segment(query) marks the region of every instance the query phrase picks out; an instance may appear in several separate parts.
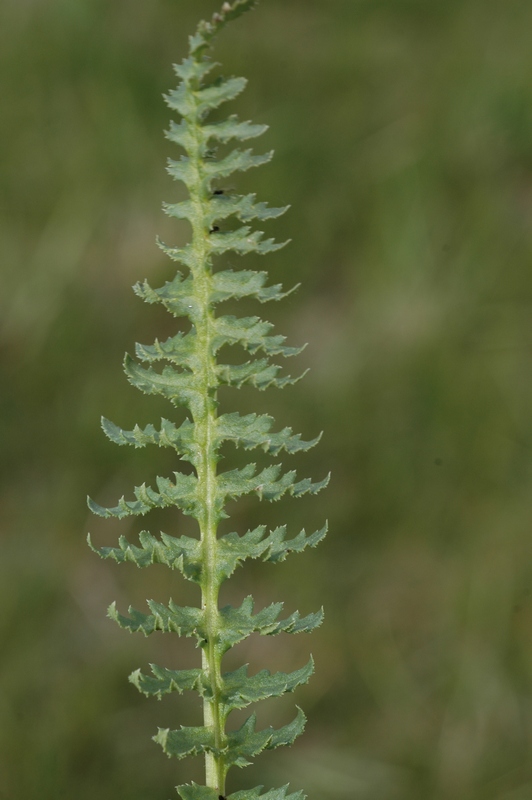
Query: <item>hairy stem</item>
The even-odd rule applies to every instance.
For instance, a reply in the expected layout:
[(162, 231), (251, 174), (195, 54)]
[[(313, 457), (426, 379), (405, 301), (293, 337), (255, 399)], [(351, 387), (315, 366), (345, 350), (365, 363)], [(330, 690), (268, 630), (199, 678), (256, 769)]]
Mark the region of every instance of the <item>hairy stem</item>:
[[(197, 441), (202, 451), (201, 461), (198, 467), (198, 491), (203, 502), (203, 513), (200, 522), (201, 537), (203, 552), (202, 605), (206, 615), (207, 642), (202, 651), (202, 665), (210, 689), (209, 696), (204, 697), (204, 725), (213, 729), (216, 749), (222, 749), (225, 743), (224, 721), (221, 716), (220, 701), (221, 675), (221, 655), (218, 644), (219, 617), (218, 604), (219, 582), (217, 564), (217, 520), (215, 510), (216, 470), (216, 458), (213, 445), (213, 430), (216, 417), (215, 402), (209, 397), (207, 412), (203, 419), (196, 420), (197, 428)], [(211, 753), (206, 753), (206, 785), (217, 790), (219, 794), (224, 794), (225, 766), (222, 758), (218, 758)], [(205, 343), (209, 341), (208, 333), (209, 316), (207, 313), (205, 323), (206, 332)], [(209, 365), (206, 358), (205, 363), (205, 372), (207, 374)]]
[[(213, 730), (216, 749), (222, 749), (225, 743), (225, 732), (221, 709), (221, 655), (218, 644), (219, 618), (218, 604), (219, 584), (217, 561), (217, 533), (218, 519), (216, 511), (216, 471), (217, 457), (214, 431), (217, 415), (215, 358), (212, 351), (214, 314), (209, 301), (211, 286), (209, 227), (206, 217), (206, 207), (209, 199), (205, 194), (202, 171), (203, 157), (202, 131), (197, 117), (194, 121), (194, 145), (188, 155), (194, 165), (196, 177), (195, 185), (190, 188), (191, 199), (196, 211), (192, 244), (196, 257), (197, 266), (193, 271), (196, 295), (201, 301), (198, 317), (195, 321), (197, 340), (198, 368), (202, 387), (203, 402), (200, 408), (192, 411), (196, 429), (196, 441), (201, 457), (197, 468), (198, 482), (198, 492), (202, 502), (202, 513), (199, 521), (203, 553), (202, 606), (206, 615), (207, 640), (202, 652), (202, 665), (210, 690), (204, 699), (204, 725)], [(226, 771), (223, 757), (218, 757), (212, 753), (206, 753), (206, 785), (225, 795), (225, 781)]]
[[(218, 644), (219, 617), (218, 602), (219, 583), (217, 564), (217, 521), (214, 508), (216, 480), (216, 460), (213, 453), (213, 426), (215, 419), (214, 403), (209, 403), (210, 407), (204, 420), (197, 423), (198, 442), (204, 448), (200, 465), (198, 469), (199, 493), (203, 500), (204, 512), (200, 521), (201, 538), (203, 550), (202, 606), (206, 615), (207, 642), (202, 651), (202, 665), (210, 690), (209, 695), (204, 697), (204, 725), (214, 731), (215, 748), (222, 749), (225, 743), (224, 721), (221, 714), (220, 701), (221, 675), (221, 655)], [(217, 790), (219, 794), (224, 794), (225, 768), (223, 758), (206, 752), (206, 785)]]

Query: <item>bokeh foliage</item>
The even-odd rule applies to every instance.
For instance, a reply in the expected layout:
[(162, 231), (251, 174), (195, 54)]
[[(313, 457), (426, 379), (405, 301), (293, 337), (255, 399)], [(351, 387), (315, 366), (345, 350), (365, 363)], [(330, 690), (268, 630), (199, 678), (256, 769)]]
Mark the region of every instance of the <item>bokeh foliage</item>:
[[(313, 369), (305, 382), (282, 393), (238, 398), (242, 410), (268, 411), (309, 437), (326, 430), (320, 450), (297, 458), (310, 473), (333, 468), (334, 482), (320, 499), (272, 507), (271, 522), (289, 521), (296, 530), (328, 515), (332, 533), (326, 546), (274, 569), (264, 565), (238, 572), (229, 602), (252, 588), (258, 599), (287, 598), (287, 611), (325, 603), (328, 622), (313, 639), (317, 675), (301, 697), (311, 724), (293, 752), (266, 757), (253, 776), (273, 785), (289, 780), (323, 800), (524, 800), (532, 795), (532, 569), (532, 55), (529, 38), (532, 8), (527, 0), (264, 0), (259, 10), (227, 31), (217, 45), (226, 72), (249, 76), (250, 87), (234, 107), (244, 118), (272, 125), (265, 144), (277, 150), (273, 164), (237, 184), (274, 204), (290, 202), (294, 208), (276, 227), (277, 238), (293, 237), (291, 247), (268, 259), (273, 281), (302, 282), (302, 288), (274, 312), (293, 343), (311, 341), (301, 361)], [(110, 600), (141, 604), (147, 595), (187, 604), (189, 589), (178, 578), (100, 563), (84, 544), (87, 528), (98, 544), (109, 544), (125, 526), (89, 520), (83, 501), (87, 492), (105, 503), (150, 473), (172, 468), (168, 458), (111, 447), (98, 429), (100, 413), (120, 423), (148, 422), (167, 410), (134, 392), (120, 372), (121, 357), (134, 341), (171, 333), (164, 313), (141, 304), (128, 287), (141, 278), (165, 279), (169, 265), (154, 244), (155, 234), (180, 244), (188, 232), (163, 217), (159, 204), (180, 199), (163, 168), (172, 146), (161, 137), (169, 117), (160, 95), (172, 85), (171, 63), (184, 54), (186, 34), (219, 5), (213, 0), (5, 0), (0, 6), (0, 137), (1, 345), (0, 796), (3, 800), (112, 799), (167, 800), (176, 784), (195, 776), (163, 757), (149, 738), (158, 725), (195, 724), (200, 710), (182, 699), (164, 706), (140, 698), (124, 677), (141, 662), (194, 665), (197, 653), (180, 643), (129, 638), (103, 616)], [(277, 641), (242, 646), (238, 658), (257, 668), (293, 669), (301, 665), (308, 644)], [(254, 523), (256, 504), (235, 505), (233, 521), (242, 531)], [(291, 710), (280, 701), (259, 720), (265, 724), (286, 722)], [(161, 528), (169, 530), (176, 520), (161, 512)]]

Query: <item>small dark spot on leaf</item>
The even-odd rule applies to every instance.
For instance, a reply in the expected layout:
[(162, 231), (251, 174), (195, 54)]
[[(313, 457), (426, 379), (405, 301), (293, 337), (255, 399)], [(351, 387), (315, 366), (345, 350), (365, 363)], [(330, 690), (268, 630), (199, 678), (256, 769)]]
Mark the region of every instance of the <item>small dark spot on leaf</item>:
[(213, 195), (216, 196), (224, 195), (224, 193), (225, 193), (223, 189), (216, 189), (215, 191), (214, 189)]
[(211, 234), (214, 233), (218, 232), (220, 230), (219, 226), (213, 226), (213, 227), (210, 231)]

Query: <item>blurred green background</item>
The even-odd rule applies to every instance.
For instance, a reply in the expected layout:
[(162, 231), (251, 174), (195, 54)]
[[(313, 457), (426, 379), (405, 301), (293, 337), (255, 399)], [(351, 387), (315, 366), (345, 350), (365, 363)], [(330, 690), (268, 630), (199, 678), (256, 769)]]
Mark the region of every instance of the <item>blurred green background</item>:
[[(237, 186), (293, 210), (270, 230), (279, 238), (293, 237), (291, 246), (267, 260), (234, 264), (271, 270), (272, 281), (303, 286), (280, 306), (259, 309), (296, 343), (311, 342), (293, 369), (312, 367), (305, 381), (282, 393), (228, 392), (222, 396), (223, 409), (268, 411), (309, 438), (324, 429), (321, 447), (296, 460), (302, 474), (334, 473), (330, 489), (317, 499), (260, 507), (252, 501), (235, 506), (232, 526), (241, 532), (260, 521), (313, 530), (329, 517), (332, 534), (322, 547), (278, 566), (252, 565), (238, 572), (225, 593), (229, 602), (252, 590), (261, 604), (280, 599), (306, 613), (324, 603), (327, 623), (312, 637), (279, 637), (242, 644), (227, 662), (277, 669), (296, 668), (313, 650), (318, 674), (296, 697), (310, 716), (307, 733), (290, 751), (271, 753), (233, 778), (230, 790), (259, 783), (305, 788), (312, 800), (522, 800), (532, 797), (532, 110), (532, 4), (526, 0), (264, 0), (259, 9), (223, 33), (215, 54), (228, 74), (247, 75), (251, 85), (233, 107), (244, 118), (272, 126), (257, 148), (276, 148), (273, 165), (240, 177)], [(85, 493), (104, 503), (174, 465), (168, 453), (114, 447), (98, 429), (101, 414), (124, 426), (155, 421), (170, 408), (131, 389), (119, 367), (125, 350), (173, 330), (168, 314), (138, 301), (128, 287), (146, 276), (156, 285), (173, 272), (153, 238), (184, 242), (187, 232), (162, 216), (160, 203), (181, 196), (164, 172), (165, 158), (178, 152), (161, 134), (170, 117), (160, 95), (176, 84), (170, 64), (184, 56), (187, 34), (218, 7), (216, 0), (2, 0), (0, 7), (1, 372), (0, 731), (0, 800), (168, 800), (176, 783), (202, 777), (202, 761), (168, 761), (150, 738), (158, 725), (199, 724), (199, 707), (194, 697), (148, 702), (127, 681), (128, 672), (153, 660), (172, 667), (195, 665), (198, 651), (175, 637), (130, 637), (104, 617), (108, 602), (143, 607), (144, 597), (195, 603), (195, 589), (160, 567), (145, 571), (100, 561), (85, 546), (86, 531), (107, 545), (132, 529), (88, 517)], [(294, 711), (292, 697), (258, 707), (260, 723), (283, 724)], [(160, 521), (168, 532), (192, 530), (190, 521), (168, 516)], [(255, 305), (241, 303), (240, 313), (255, 313)]]

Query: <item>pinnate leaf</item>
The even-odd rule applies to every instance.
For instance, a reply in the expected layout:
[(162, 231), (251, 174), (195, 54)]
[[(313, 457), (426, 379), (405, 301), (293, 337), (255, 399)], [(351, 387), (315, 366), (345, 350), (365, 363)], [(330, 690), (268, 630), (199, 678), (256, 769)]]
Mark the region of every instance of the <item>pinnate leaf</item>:
[[(263, 525), (240, 536), (234, 532), (217, 539), (215, 530), (203, 523), (224, 518), (226, 501), (252, 493), (273, 502), (287, 493), (295, 497), (320, 491), (329, 481), (297, 480), (295, 471), (282, 472), (281, 465), (270, 465), (258, 471), (254, 464), (218, 474), (213, 467), (226, 440), (247, 450), (258, 448), (271, 455), (306, 451), (320, 439), (305, 442), (289, 428), (272, 432), (273, 419), (266, 415), (216, 414), (216, 389), (221, 385), (238, 387), (248, 384), (260, 389), (290, 385), (301, 379), (281, 375), (279, 366), (270, 362), (270, 357), (295, 355), (303, 349), (285, 345), (285, 337), (272, 334), (273, 325), (256, 317), (214, 316), (214, 306), (227, 300), (251, 297), (262, 303), (286, 297), (281, 285), (267, 286), (266, 272), (217, 270), (214, 258), (229, 252), (266, 254), (283, 246), (248, 224), (277, 218), (287, 210), (257, 201), (255, 194), (234, 195), (218, 183), (233, 174), (267, 163), (273, 154), (254, 155), (252, 149), (235, 149), (219, 158), (211, 142), (245, 141), (260, 136), (267, 127), (241, 121), (234, 114), (224, 120), (206, 121), (209, 112), (236, 98), (247, 84), (244, 78), (221, 78), (204, 82), (215, 65), (205, 56), (214, 36), (230, 21), (254, 6), (257, 0), (226, 1), (210, 21), (201, 23), (190, 41), (190, 55), (174, 68), (182, 83), (165, 97), (168, 104), (183, 117), (180, 123), (171, 122), (167, 137), (186, 151), (180, 158), (168, 160), (168, 172), (189, 189), (189, 198), (163, 207), (168, 216), (191, 223), (193, 240), (183, 247), (157, 243), (169, 258), (190, 270), (154, 290), (145, 280), (134, 289), (145, 302), (162, 304), (172, 315), (190, 319), (190, 332), (177, 332), (164, 341), (136, 345), (136, 356), (146, 367), (127, 356), (123, 367), (131, 384), (146, 394), (158, 394), (189, 410), (190, 416), (180, 426), (163, 419), (159, 430), (152, 425), (127, 431), (104, 419), (101, 423), (107, 436), (119, 445), (171, 447), (195, 468), (195, 474), (174, 473), (174, 479), (157, 477), (156, 490), (145, 484), (134, 489), (135, 500), (120, 499), (116, 508), (105, 508), (89, 500), (90, 509), (100, 516), (120, 518), (146, 514), (150, 509), (176, 507), (200, 521), (201, 539), (140, 532), (137, 545), (120, 536), (117, 547), (93, 548), (101, 557), (145, 567), (157, 562), (181, 571), (184, 577), (202, 585), (202, 608), (191, 608), (148, 601), (149, 615), (130, 608), (128, 617), (120, 614), (113, 603), (108, 613), (123, 629), (148, 635), (158, 630), (195, 638), (208, 655), (209, 669), (172, 670), (151, 664), (151, 675), (136, 670), (129, 679), (144, 695), (159, 698), (172, 692), (197, 691), (207, 704), (218, 696), (224, 720), (230, 712), (269, 697), (278, 697), (307, 682), (313, 670), (313, 662), (291, 673), (261, 671), (249, 677), (246, 666), (219, 677), (220, 655), (253, 633), (269, 635), (310, 631), (322, 623), (323, 611), (301, 617), (298, 611), (280, 621), (282, 603), (273, 603), (255, 614), (251, 596), (238, 607), (218, 608), (212, 593), (247, 557), (277, 562), (316, 544), (325, 536), (326, 527), (307, 536), (304, 530), (287, 540), (285, 525), (268, 532)], [(257, 731), (254, 714), (239, 729), (225, 734), (223, 726), (182, 727), (178, 730), (160, 729), (155, 738), (168, 756), (182, 757), (206, 753), (214, 755), (223, 774), (230, 765), (245, 766), (263, 750), (290, 744), (304, 730), (305, 716), (300, 709), (294, 721), (282, 728)], [(261, 794), (262, 787), (237, 792), (222, 800), (304, 800), (301, 792), (288, 794), (288, 786)], [(262, 352), (265, 357), (237, 365), (217, 364), (216, 353), (225, 346), (239, 345), (252, 355)], [(220, 800), (217, 790), (192, 783), (177, 788), (182, 800)], [(169, 361), (157, 370), (150, 365)]]

